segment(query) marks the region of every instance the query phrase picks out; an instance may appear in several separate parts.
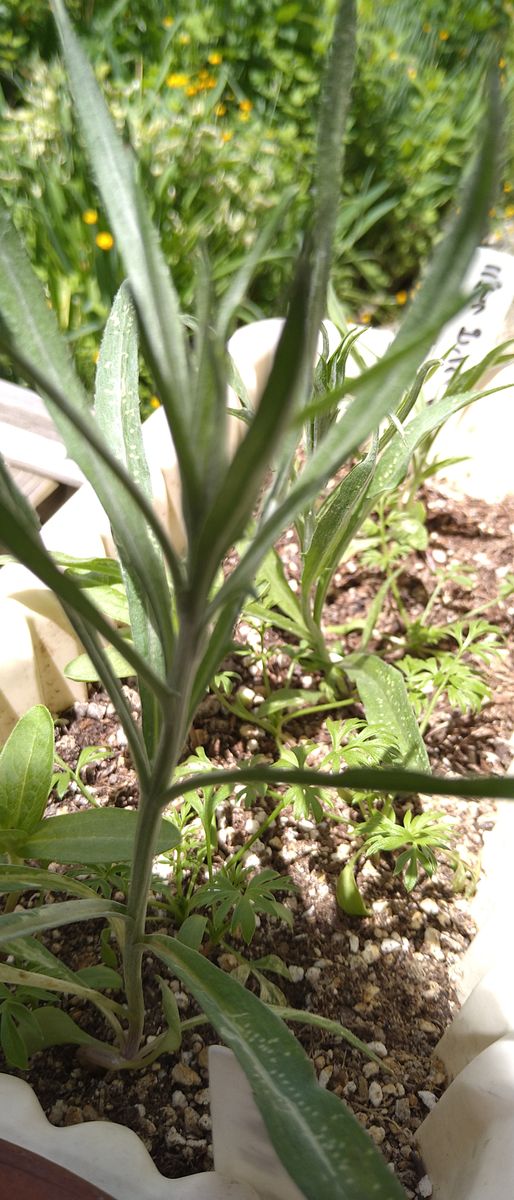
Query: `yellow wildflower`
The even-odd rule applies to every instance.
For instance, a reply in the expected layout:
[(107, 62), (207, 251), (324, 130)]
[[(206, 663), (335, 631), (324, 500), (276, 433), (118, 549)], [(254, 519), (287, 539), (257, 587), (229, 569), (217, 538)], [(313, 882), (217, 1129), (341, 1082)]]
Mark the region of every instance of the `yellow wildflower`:
[(513, 218), (514, 216), (514, 205), (511, 204), (505, 207), (505, 217), (509, 219)]
[(159, 398), (155, 395), (152, 395), (149, 402), (151, 407), (154, 409), (156, 409), (160, 407), (160, 402)]
[(218, 103), (214, 109), (214, 113), (216, 117), (223, 117), (226, 113), (227, 110), (225, 105), (222, 103)]
[(221, 53), (214, 51), (209, 54), (207, 59), (208, 63), (214, 66), (220, 65), (223, 62)]
[(216, 87), (217, 83), (216, 79), (212, 76), (209, 75), (208, 77), (204, 79), (203, 84), (204, 89), (212, 89)]
[(222, 142), (226, 143), (230, 141), (233, 137), (233, 132), (229, 130), (222, 132), (221, 138)]
[(239, 107), (242, 113), (249, 113), (252, 111), (253, 105), (252, 101), (248, 99), (244, 99), (239, 102)]
[(447, 41), (449, 38), (449, 31), (448, 31), (444, 29), (440, 31), (439, 32), (439, 40), (443, 42)]
[(505, 69), (506, 65), (506, 59), (502, 57), (501, 57), (498, 62), (498, 66), (501, 70)]
[(512, 184), (509, 182), (505, 182), (503, 185), (503, 193), (508, 194), (512, 192)]
[(186, 45), (190, 44), (191, 38), (189, 33), (183, 33), (179, 35), (178, 40), (181, 45)]
[(408, 299), (408, 292), (405, 290), (401, 290), (396, 293), (395, 297), (396, 303), (400, 306), (405, 305)]
[(169, 88), (178, 88), (185, 87), (189, 82), (189, 75), (182, 73), (172, 73), (166, 78), (166, 83)]
[(247, 122), (249, 119), (249, 113), (245, 111), (239, 113), (239, 120), (243, 122)]
[(416, 68), (412, 67), (408, 67), (410, 68), (407, 68), (407, 75), (409, 79), (413, 80), (417, 78), (417, 72)]
[(372, 319), (372, 313), (368, 311), (360, 313), (360, 322), (363, 324), (369, 324)]
[(497, 212), (496, 208), (492, 207), (493, 208), (490, 208), (488, 212), (488, 216), (491, 218), (495, 218), (497, 214)]
[(82, 213), (82, 218), (83, 222), (87, 225), (93, 225), (97, 223), (98, 218), (98, 214), (96, 210), (92, 209), (87, 209)]
[(197, 95), (200, 90), (201, 90), (199, 86), (192, 84), (187, 86), (185, 90), (185, 94), (190, 97)]
[(95, 240), (97, 247), (105, 252), (111, 250), (114, 244), (114, 239), (111, 233), (107, 231), (97, 233)]
[(164, 16), (162, 23), (163, 27), (167, 29), (172, 27), (170, 26), (172, 26), (174, 22), (174, 18), (171, 16), (166, 16), (165, 18)]
[(390, 61), (394, 62), (398, 60), (399, 56), (398, 51), (394, 50), (389, 53), (388, 57)]

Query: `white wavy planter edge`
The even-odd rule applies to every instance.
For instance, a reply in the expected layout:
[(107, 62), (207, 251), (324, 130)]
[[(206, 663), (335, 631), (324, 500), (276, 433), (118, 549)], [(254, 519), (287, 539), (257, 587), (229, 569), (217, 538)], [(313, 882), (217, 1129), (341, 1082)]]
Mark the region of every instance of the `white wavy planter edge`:
[[(514, 1012), (512, 964), (504, 965), (505, 947), (509, 944), (512, 892), (509, 848), (514, 846), (514, 805), (503, 804), (488, 846), (489, 868), (479, 892), (490, 914), (464, 958), (460, 994), (463, 1006), (435, 1049), (453, 1080), (416, 1135), (433, 1187), (433, 1200), (504, 1200), (514, 1193)], [(0, 1076), (1, 1135), (44, 1155), (106, 1189), (118, 1200), (140, 1200), (143, 1180), (145, 1200), (301, 1200), (301, 1194), (278, 1162), (244, 1075), (230, 1051), (216, 1046), (209, 1054), (215, 1171), (171, 1182), (160, 1176), (134, 1133), (100, 1121), (61, 1130), (50, 1126), (27, 1085), (9, 1076)], [(65, 679), (62, 669), (81, 647), (50, 593), (23, 568), (12, 565), (0, 571), (0, 741), (31, 703), (44, 702), (55, 712), (86, 696), (84, 688)], [(43, 538), (48, 548), (86, 557), (113, 553), (108, 522), (92, 490), (85, 484), (44, 527)], [(180, 491), (175, 454), (162, 410), (157, 412), (144, 425), (144, 440), (151, 472), (155, 506), (176, 545), (185, 537), (180, 512)], [(238, 331), (228, 345), (251, 400), (261, 393), (283, 322), (271, 320)], [(496, 335), (481, 343), (481, 354), (492, 346), (514, 295), (512, 278), (501, 296), (493, 294), (493, 319)], [(370, 361), (384, 353), (391, 335), (369, 329), (358, 345)], [(476, 278), (488, 260), (512, 268), (510, 257), (489, 249), (477, 252)], [(234, 447), (240, 435), (240, 424), (233, 418), (228, 438)], [(510, 367), (496, 378), (498, 385), (512, 382)], [(6, 627), (11, 636), (1, 638)]]

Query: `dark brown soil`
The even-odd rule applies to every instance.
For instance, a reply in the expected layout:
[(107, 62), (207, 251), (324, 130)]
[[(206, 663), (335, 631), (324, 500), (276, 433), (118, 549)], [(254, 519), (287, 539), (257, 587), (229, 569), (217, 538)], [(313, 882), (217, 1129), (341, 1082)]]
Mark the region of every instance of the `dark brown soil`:
[[(341, 1039), (299, 1023), (294, 1030), (312, 1059), (321, 1083), (344, 1098), (391, 1163), (411, 1198), (424, 1171), (415, 1148), (415, 1131), (445, 1086), (445, 1073), (432, 1052), (456, 1008), (455, 982), (460, 958), (475, 933), (468, 896), (453, 892), (453, 872), (443, 861), (434, 879), (425, 877), (409, 896), (393, 872), (391, 858), (365, 863), (358, 880), (372, 915), (363, 919), (345, 916), (335, 902), (335, 884), (351, 848), (343, 823), (296, 820), (288, 809), (251, 848), (250, 866), (272, 867), (291, 877), (299, 890), (284, 898), (294, 915), (293, 931), (272, 917), (262, 920), (250, 948), (237, 939), (212, 954), (226, 971), (261, 955), (278, 954), (288, 976), (267, 974), (294, 1007), (339, 1021), (375, 1049), (382, 1066), (365, 1059)], [(141, 1074), (93, 1075), (78, 1063), (72, 1048), (36, 1055), (27, 1076), (51, 1122), (60, 1126), (102, 1118), (126, 1124), (139, 1134), (161, 1172), (173, 1178), (212, 1167), (206, 1047), (213, 1035), (205, 1027), (188, 1034), (177, 1057), (166, 1055)], [(410, 555), (399, 581), (402, 599), (412, 617), (420, 613), (433, 586), (434, 567), (458, 563), (473, 567), (477, 576), (472, 594), (448, 582), (432, 617), (446, 623), (494, 596), (513, 563), (514, 498), (494, 507), (471, 501), (458, 505), (432, 489), (427, 495), (429, 550)], [(443, 705), (434, 716), (426, 740), (433, 768), (437, 773), (503, 772), (512, 758), (514, 665), (512, 651), (513, 597), (488, 610), (486, 618), (498, 624), (506, 638), (505, 652), (489, 672), (493, 696), (475, 717)], [(102, 692), (64, 718), (57, 750), (73, 765), (82, 746), (97, 744), (111, 747), (112, 757), (84, 773), (100, 804), (137, 806), (136, 779), (111, 707)], [(209, 694), (200, 707), (185, 753), (202, 746), (216, 764), (233, 764), (258, 751), (272, 757), (276, 752), (272, 737), (253, 722), (258, 708), (243, 723), (223, 709), (218, 698)], [(472, 872), (478, 873), (483, 834), (495, 820), (491, 802), (439, 801), (422, 805), (442, 812), (453, 822), (456, 846)], [(338, 626), (365, 612), (381, 580), (351, 560), (342, 565), (329, 598), (327, 623)], [(248, 811), (233, 797), (218, 812), (221, 851), (233, 849), (254, 832), (270, 810), (261, 799)], [(48, 944), (75, 968), (98, 961), (98, 926), (55, 931)], [(321, 745), (329, 742), (322, 716), (289, 722), (286, 729), (289, 744), (313, 738)], [(385, 609), (373, 645), (394, 659), (394, 637), (402, 628), (392, 603)], [(159, 995), (150, 960), (146, 963), (149, 1034), (160, 1030)], [(252, 689), (259, 690), (259, 672), (247, 654), (228, 663)], [(89, 1031), (103, 1035), (94, 1012), (76, 1001), (69, 1010)], [(65, 811), (86, 803), (72, 786), (62, 802), (53, 800), (48, 811)], [(284, 661), (279, 649), (268, 665), (272, 686), (280, 686)], [(196, 1012), (193, 1001), (172, 981), (179, 1007), (185, 1018)], [(311, 678), (301, 666), (295, 668), (292, 686), (311, 688)], [(284, 559), (294, 577), (294, 538), (284, 541)], [(126, 689), (136, 712), (140, 703), (136, 691)], [(163, 915), (159, 926), (173, 932), (172, 919)], [(356, 636), (349, 633), (343, 647), (353, 649)]]

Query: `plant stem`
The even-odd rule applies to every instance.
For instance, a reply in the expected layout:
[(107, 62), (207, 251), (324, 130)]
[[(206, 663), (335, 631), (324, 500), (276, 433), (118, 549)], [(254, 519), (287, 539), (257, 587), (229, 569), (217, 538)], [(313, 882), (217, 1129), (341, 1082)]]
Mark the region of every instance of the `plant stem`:
[(132, 873), (127, 902), (128, 921), (123, 956), (123, 967), (127, 1002), (128, 1022), (125, 1050), (127, 1058), (136, 1057), (143, 1036), (145, 1009), (141, 971), (147, 911), (152, 875), (152, 871), (162, 812), (167, 803), (166, 792), (176, 767), (187, 731), (187, 720), (196, 667), (201, 649), (203, 630), (201, 622), (196, 619), (195, 607), (190, 596), (184, 596), (179, 614), (179, 630), (171, 672), (167, 683), (171, 693), (170, 703), (163, 709), (162, 729), (148, 787), (141, 795), (133, 858)]

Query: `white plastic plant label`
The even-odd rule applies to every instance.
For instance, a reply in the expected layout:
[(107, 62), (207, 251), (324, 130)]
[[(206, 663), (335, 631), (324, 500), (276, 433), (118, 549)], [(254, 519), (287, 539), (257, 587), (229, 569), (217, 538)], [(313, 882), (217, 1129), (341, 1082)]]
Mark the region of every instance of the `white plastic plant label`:
[(466, 369), (476, 364), (501, 341), (502, 329), (508, 312), (514, 300), (514, 257), (507, 253), (488, 247), (480, 247), (476, 252), (463, 284), (463, 290), (471, 296), (468, 303), (442, 330), (429, 356), (430, 359), (438, 358), (443, 360), (428, 386), (434, 399), (442, 394), (458, 369)]

